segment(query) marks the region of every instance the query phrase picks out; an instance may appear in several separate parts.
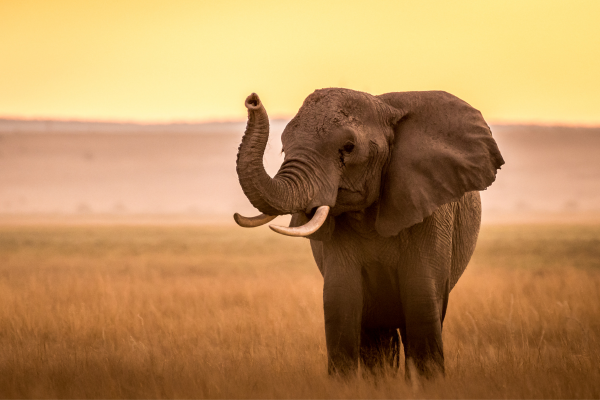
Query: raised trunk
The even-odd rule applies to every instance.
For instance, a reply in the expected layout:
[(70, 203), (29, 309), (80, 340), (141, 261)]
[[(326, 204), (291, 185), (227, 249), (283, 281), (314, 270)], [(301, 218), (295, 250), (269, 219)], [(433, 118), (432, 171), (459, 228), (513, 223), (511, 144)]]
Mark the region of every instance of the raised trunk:
[(269, 129), (269, 123), (267, 114), (258, 96), (253, 93), (246, 100), (245, 104), (248, 110), (248, 121), (246, 130), (238, 151), (237, 164), (238, 177), (243, 190), (252, 205), (265, 214), (270, 215), (279, 215), (292, 213), (300, 210), (304, 210), (310, 200), (312, 190), (305, 177), (301, 176), (301, 170), (295, 162), (291, 161), (285, 163), (273, 179), (266, 173), (263, 163), (263, 157), (268, 139)]

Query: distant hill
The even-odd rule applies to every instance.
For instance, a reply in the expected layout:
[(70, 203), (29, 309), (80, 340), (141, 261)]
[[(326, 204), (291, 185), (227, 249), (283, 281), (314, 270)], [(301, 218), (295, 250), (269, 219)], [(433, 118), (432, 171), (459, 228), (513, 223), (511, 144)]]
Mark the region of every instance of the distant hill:
[[(0, 120), (0, 218), (34, 215), (83, 216), (105, 215), (122, 216), (187, 216), (202, 220), (230, 220), (234, 211), (250, 214), (255, 212), (242, 193), (235, 170), (236, 155), (246, 122), (199, 124), (156, 124), (152, 125), (66, 121), (26, 121)], [(492, 130), (506, 161), (492, 187), (482, 193), (485, 219), (499, 221), (545, 215), (584, 216), (590, 214), (600, 214), (600, 128), (547, 127), (541, 126), (494, 125)], [(265, 161), (267, 172), (274, 174), (282, 161), (280, 136), (287, 121), (273, 120)]]

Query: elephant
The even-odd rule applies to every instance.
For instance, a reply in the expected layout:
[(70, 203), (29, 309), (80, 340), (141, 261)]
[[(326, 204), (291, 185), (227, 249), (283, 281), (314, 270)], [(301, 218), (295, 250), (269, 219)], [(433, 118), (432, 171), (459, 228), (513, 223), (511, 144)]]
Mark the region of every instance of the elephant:
[(237, 173), (244, 195), (263, 214), (248, 218), (236, 213), (233, 217), (240, 226), (253, 227), (265, 224), (280, 215), (292, 214), (290, 226), (269, 225), (272, 230), (285, 235), (309, 238), (314, 259), (323, 278), (323, 302), (329, 374), (347, 376), (360, 370), (376, 373), (388, 365), (397, 368), (401, 341), (405, 357), (405, 377), (410, 380), (411, 372), (428, 379), (445, 374), (442, 329), (450, 293), (465, 269), (474, 251), (481, 223), (481, 204), (479, 192), (491, 185), (504, 161), (490, 130), (480, 112), (455, 96), (443, 91), (392, 92), (376, 96), (344, 88), (318, 89), (308, 96), (282, 133), (284, 161), (273, 179), (266, 172), (262, 161), (269, 134), (269, 119), (260, 98), (254, 93), (247, 97), (248, 123), (237, 154)]

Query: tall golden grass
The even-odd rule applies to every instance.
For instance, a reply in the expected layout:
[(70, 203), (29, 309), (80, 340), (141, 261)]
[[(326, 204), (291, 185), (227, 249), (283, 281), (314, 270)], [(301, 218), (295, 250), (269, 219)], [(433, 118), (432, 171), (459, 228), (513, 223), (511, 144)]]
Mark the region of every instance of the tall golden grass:
[(377, 378), (360, 375), (345, 382), (327, 377), (321, 289), (323, 282), (311, 257), (308, 240), (282, 237), (263, 228), (248, 230), (219, 227), (123, 227), (79, 226), (0, 227), (0, 397), (156, 398), (387, 397), (600, 398), (600, 226), (537, 226), (488, 226), (483, 229), (474, 259), (452, 293), (444, 329), (446, 377), (433, 382), (405, 382), (402, 367)]

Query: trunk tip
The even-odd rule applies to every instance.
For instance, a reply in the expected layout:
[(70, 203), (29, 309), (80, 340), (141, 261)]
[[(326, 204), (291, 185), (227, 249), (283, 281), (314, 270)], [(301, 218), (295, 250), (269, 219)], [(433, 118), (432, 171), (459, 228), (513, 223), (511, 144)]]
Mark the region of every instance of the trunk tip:
[(247, 97), (245, 101), (245, 105), (248, 110), (256, 110), (260, 108), (261, 106), (261, 102), (259, 96), (255, 93), (253, 93)]

